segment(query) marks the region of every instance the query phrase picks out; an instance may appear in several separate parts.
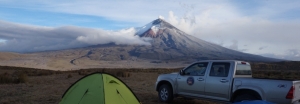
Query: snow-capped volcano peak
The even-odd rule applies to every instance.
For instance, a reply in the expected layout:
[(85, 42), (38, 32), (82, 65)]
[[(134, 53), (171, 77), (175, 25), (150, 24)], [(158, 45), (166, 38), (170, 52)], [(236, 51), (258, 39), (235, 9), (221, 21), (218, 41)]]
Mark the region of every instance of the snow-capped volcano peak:
[(162, 29), (161, 22), (164, 22), (164, 19), (163, 21), (160, 17), (159, 19), (157, 19), (153, 21), (142, 27), (136, 28), (137, 32), (136, 31), (136, 35), (139, 35), (140, 36), (146, 32), (151, 30), (152, 31), (152, 35), (156, 35), (160, 28), (161, 29)]

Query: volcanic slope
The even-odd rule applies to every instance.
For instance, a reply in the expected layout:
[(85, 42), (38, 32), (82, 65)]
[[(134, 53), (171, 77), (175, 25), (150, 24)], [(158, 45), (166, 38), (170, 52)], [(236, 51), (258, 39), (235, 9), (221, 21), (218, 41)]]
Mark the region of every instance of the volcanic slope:
[(130, 52), (130, 56), (135, 56), (141, 58), (161, 60), (195, 60), (218, 59), (231, 59), (251, 61), (280, 61), (277, 59), (268, 58), (260, 56), (244, 53), (226, 48), (197, 38), (187, 34), (173, 26), (167, 22), (161, 19), (157, 19), (143, 27), (136, 33), (141, 37), (149, 37), (153, 39), (150, 40), (151, 46), (141, 46), (135, 47), (135, 49)]

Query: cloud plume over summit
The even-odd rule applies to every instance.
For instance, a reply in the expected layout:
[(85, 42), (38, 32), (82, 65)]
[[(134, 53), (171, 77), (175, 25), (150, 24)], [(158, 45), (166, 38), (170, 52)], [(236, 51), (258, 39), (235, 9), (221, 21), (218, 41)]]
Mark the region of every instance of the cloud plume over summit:
[(150, 43), (148, 43), (142, 40), (139, 36), (135, 35), (136, 31), (134, 28), (130, 28), (128, 29), (124, 29), (117, 31), (109, 31), (100, 29), (92, 31), (93, 30), (87, 31), (86, 30), (86, 35), (77, 37), (76, 40), (81, 41), (79, 42), (84, 42), (92, 45), (101, 44), (111, 43), (112, 42), (116, 44), (135, 44), (146, 45), (150, 45)]

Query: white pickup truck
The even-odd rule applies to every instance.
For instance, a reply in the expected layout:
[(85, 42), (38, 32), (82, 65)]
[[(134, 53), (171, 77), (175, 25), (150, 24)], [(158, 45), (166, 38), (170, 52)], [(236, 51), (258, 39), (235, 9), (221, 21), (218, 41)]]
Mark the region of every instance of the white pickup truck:
[(166, 74), (159, 75), (157, 79), (156, 86), (156, 92), (157, 90), (160, 101), (165, 102), (171, 102), (173, 98), (179, 96), (187, 98), (202, 98), (210, 100), (215, 100), (227, 102), (239, 102), (247, 100), (264, 100), (275, 103), (280, 104), (300, 104), (300, 81), (283, 80), (267, 79), (260, 79), (252, 78), (252, 74), (250, 65), (248, 62), (232, 60), (208, 60), (196, 62), (190, 65), (176, 73)]

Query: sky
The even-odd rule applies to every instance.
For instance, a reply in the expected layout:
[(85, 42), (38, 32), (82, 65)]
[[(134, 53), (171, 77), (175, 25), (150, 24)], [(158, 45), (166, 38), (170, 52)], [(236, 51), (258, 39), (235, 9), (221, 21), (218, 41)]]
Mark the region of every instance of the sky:
[(283, 59), (300, 61), (300, 0), (249, 0), (245, 1), (237, 0), (163, 0), (132, 0), (128, 1), (124, 0), (53, 0), (47, 1), (43, 0), (28, 0), (24, 1), (16, 0), (0, 0), (0, 51), (25, 53), (50, 50), (55, 50), (82, 47), (91, 45), (102, 44), (113, 42), (117, 44), (135, 44), (150, 45), (145, 40), (134, 35), (140, 28), (159, 17), (170, 23), (181, 30), (193, 36), (237, 51), (270, 57)]

